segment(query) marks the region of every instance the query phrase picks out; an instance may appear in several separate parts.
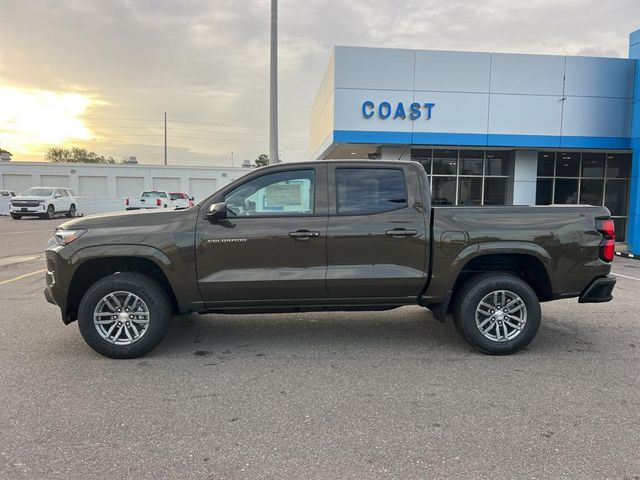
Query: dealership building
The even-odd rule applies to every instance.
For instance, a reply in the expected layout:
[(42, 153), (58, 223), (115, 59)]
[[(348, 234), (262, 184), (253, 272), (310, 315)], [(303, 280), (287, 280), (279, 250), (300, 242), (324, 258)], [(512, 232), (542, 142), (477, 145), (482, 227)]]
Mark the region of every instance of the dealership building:
[(640, 66), (640, 34), (639, 30), (630, 34), (629, 59), (617, 58), (344, 47), (335, 47), (311, 111), (311, 151), (314, 159), (355, 158), (416, 160), (421, 163), (430, 177), (433, 205), (525, 205), (586, 204), (607, 206), (615, 220), (618, 241), (640, 256)]

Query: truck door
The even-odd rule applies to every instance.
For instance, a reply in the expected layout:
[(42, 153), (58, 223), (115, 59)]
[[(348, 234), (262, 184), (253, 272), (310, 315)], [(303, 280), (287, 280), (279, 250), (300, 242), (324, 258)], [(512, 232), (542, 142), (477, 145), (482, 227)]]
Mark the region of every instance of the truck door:
[[(304, 303), (309, 299), (327, 298), (325, 283), (326, 266), (327, 190), (327, 170), (325, 164), (311, 165), (271, 170), (262, 174), (251, 175), (246, 181), (223, 193), (202, 207), (196, 230), (197, 272), (201, 294), (208, 307), (236, 302), (245, 307), (255, 302), (265, 306), (265, 303), (282, 304), (283, 300)], [(223, 202), (227, 203), (227, 219), (213, 222), (204, 215), (210, 203)]]
[(71, 199), (68, 194), (64, 189), (55, 189), (54, 194), (54, 207), (56, 212), (67, 212), (70, 208)]
[(429, 243), (426, 207), (423, 203), (417, 171), (412, 165), (383, 163), (379, 166), (360, 167), (351, 163), (329, 165), (329, 220), (327, 234), (328, 265), (327, 270), (327, 287), (330, 298), (371, 298), (380, 301), (386, 298), (418, 297), (426, 281), (426, 254)]

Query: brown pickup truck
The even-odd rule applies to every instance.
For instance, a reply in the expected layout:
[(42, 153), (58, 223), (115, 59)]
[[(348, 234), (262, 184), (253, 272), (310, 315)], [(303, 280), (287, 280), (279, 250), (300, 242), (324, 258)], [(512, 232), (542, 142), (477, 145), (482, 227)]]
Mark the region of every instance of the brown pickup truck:
[(64, 324), (77, 320), (84, 340), (97, 352), (116, 359), (141, 356), (157, 345), (167, 333), (174, 313), (199, 312), (252, 313), (306, 311), (384, 310), (406, 305), (418, 305), (428, 308), (441, 321), (451, 312), (458, 331), (475, 348), (489, 354), (509, 354), (526, 346), (535, 336), (541, 320), (540, 302), (577, 296), (579, 302), (609, 302), (615, 279), (609, 275), (615, 244), (613, 224), (607, 208), (586, 206), (566, 207), (432, 207), (427, 175), (418, 163), (395, 161), (321, 161), (276, 165), (254, 170), (189, 209), (100, 215), (71, 220), (58, 227), (47, 248), (46, 298), (60, 307)]

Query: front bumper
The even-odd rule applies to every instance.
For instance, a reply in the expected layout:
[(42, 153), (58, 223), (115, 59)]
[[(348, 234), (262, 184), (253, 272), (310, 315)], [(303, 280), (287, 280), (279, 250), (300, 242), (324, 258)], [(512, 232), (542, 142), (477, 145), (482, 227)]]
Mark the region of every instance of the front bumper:
[(50, 303), (57, 305), (60, 309), (63, 322), (67, 324), (74, 320), (67, 310), (68, 292), (68, 287), (66, 279), (69, 277), (69, 257), (73, 252), (67, 247), (58, 246), (54, 239), (51, 239), (45, 252), (47, 270), (45, 275), (46, 287), (44, 291), (44, 297)]
[(26, 216), (35, 215), (41, 215), (46, 213), (46, 207), (43, 203), (38, 206), (31, 206), (27, 207), (15, 206), (12, 203), (9, 210), (10, 214), (17, 214)]
[(612, 300), (612, 291), (616, 283), (615, 277), (610, 276), (595, 278), (583, 291), (580, 296), (578, 302), (581, 303), (597, 303), (608, 302)]

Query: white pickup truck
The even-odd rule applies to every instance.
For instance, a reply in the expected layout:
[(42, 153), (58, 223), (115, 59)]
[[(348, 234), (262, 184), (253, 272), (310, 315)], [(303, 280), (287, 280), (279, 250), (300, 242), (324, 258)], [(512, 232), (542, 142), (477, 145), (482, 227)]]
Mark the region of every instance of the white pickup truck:
[(126, 198), (125, 203), (126, 210), (152, 209), (167, 208), (175, 209), (176, 205), (172, 200), (169, 192), (163, 191), (149, 190), (151, 191), (143, 191), (139, 198)]
[(37, 216), (41, 218), (53, 219), (56, 214), (62, 213), (69, 217), (75, 217), (77, 212), (78, 200), (70, 189), (62, 187), (31, 187), (20, 195), (11, 198), (11, 202), (9, 212), (12, 219), (19, 220), (24, 216)]

